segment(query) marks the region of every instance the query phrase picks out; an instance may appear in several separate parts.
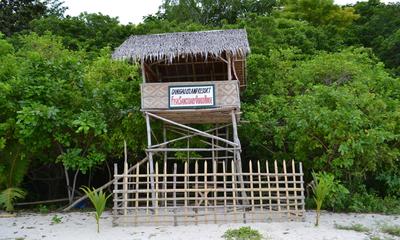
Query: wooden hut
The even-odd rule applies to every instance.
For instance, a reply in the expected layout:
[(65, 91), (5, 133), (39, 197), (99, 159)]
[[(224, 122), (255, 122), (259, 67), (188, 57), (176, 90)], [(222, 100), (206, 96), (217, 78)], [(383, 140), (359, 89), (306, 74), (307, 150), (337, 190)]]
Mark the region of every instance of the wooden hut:
[[(140, 63), (143, 81), (141, 88), (141, 110), (146, 118), (147, 132), (147, 158), (130, 168), (125, 161), (123, 174), (114, 173), (116, 178), (114, 189), (114, 216), (121, 222), (133, 218), (135, 223), (188, 222), (208, 222), (211, 217), (214, 222), (224, 221), (246, 221), (246, 213), (251, 212), (252, 219), (265, 219), (264, 211), (268, 209), (272, 212), (274, 206), (281, 212), (283, 207), (290, 213), (289, 202), (298, 216), (304, 200), (297, 190), (302, 182), (302, 174), (296, 174), (293, 167), (292, 189), (286, 185), (285, 196), (286, 205), (281, 203), (280, 187), (284, 182), (279, 180), (277, 166), (275, 161), (275, 175), (269, 175), (268, 168), (260, 167), (260, 162), (247, 165), (247, 174), (242, 171), (241, 147), (236, 126), (240, 120), (240, 91), (246, 87), (246, 57), (250, 51), (245, 29), (236, 30), (220, 30), (196, 32), (184, 32), (135, 36), (129, 37), (111, 56), (116, 59)], [(156, 121), (162, 124), (162, 131), (156, 132), (154, 126)], [(296, 194), (293, 201), (289, 200), (289, 191)], [(271, 183), (274, 179), (275, 193), (271, 192)], [(266, 196), (271, 197), (267, 205)], [(289, 180), (285, 177), (287, 185)]]
[[(140, 61), (143, 79), (142, 90), (142, 110), (147, 111), (180, 123), (224, 123), (231, 121), (231, 111), (234, 110), (236, 114), (239, 113), (240, 106), (239, 89), (245, 88), (245, 58), (250, 51), (246, 31), (242, 30), (223, 30), (199, 32), (184, 32), (137, 36), (131, 36), (114, 52), (113, 59), (127, 59), (131, 61)], [(192, 101), (194, 104), (168, 100), (174, 89), (169, 87), (184, 86), (198, 86), (199, 84), (213, 86), (212, 89), (215, 96), (209, 103), (200, 103), (201, 99), (196, 100), (186, 99), (186, 102)]]

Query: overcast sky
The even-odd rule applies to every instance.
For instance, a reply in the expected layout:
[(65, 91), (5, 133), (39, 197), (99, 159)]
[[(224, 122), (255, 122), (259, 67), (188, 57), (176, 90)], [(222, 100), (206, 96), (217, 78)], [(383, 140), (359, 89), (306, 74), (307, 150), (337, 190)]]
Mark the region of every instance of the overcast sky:
[[(130, 22), (133, 23), (137, 23), (141, 22), (144, 16), (157, 12), (158, 8), (162, 1), (163, 0), (62, 0), (66, 3), (63, 4), (69, 8), (65, 13), (72, 16), (76, 16), (85, 11), (89, 13), (96, 13), (100, 12), (106, 15), (113, 17), (118, 17), (121, 23), (126, 24)], [(338, 4), (343, 4), (354, 3), (358, 0), (334, 0)], [(399, 2), (400, 0), (384, 0), (384, 2)]]

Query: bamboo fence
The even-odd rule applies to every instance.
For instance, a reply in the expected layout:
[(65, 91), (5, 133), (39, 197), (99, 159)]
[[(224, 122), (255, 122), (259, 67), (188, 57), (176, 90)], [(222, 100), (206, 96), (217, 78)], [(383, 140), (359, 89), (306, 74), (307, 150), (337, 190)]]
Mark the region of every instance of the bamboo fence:
[[(271, 172), (268, 161), (249, 161), (240, 175), (236, 172), (234, 161), (203, 161), (169, 162), (165, 161), (155, 162), (154, 172), (150, 174), (149, 163), (142, 163), (132, 172), (127, 171), (129, 165), (125, 164), (123, 173), (118, 173), (118, 165), (114, 165), (114, 177), (121, 180), (114, 182), (114, 193), (113, 221), (114, 225), (183, 225), (205, 223), (250, 222), (262, 222), (276, 220), (302, 220), (304, 215), (304, 188), (302, 164), (292, 161), (288, 164), (284, 161), (279, 163), (274, 160)], [(243, 184), (238, 183), (239, 177), (243, 178)], [(155, 183), (149, 182), (152, 176)], [(154, 191), (151, 190), (151, 184), (154, 184)]]

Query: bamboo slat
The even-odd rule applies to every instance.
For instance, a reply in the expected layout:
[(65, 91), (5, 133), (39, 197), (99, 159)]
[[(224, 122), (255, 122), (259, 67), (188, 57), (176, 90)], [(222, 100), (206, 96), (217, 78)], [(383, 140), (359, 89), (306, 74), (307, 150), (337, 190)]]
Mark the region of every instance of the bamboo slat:
[(155, 177), (154, 175), (155, 183), (155, 198), (154, 200), (155, 206), (153, 206), (155, 213), (154, 219), (156, 224), (158, 223), (158, 209), (159, 204), (158, 199), (159, 188), (159, 184), (158, 171), (159, 173), (158, 165), (158, 161), (156, 161), (155, 164)]
[[(113, 210), (113, 226), (115, 223), (117, 214), (118, 200), (117, 202), (118, 196), (118, 194), (114, 192), (113, 193), (113, 202), (114, 200), (113, 205), (114, 203)], [(114, 163), (114, 175), (117, 175), (118, 173), (118, 167), (117, 163)], [(118, 190), (118, 188), (117, 181), (114, 181), (114, 191)]]
[(174, 168), (173, 172), (174, 170), (173, 179), (173, 203), (174, 211), (173, 209), (174, 217), (174, 226), (177, 226), (177, 215), (176, 217), (177, 208), (176, 191), (176, 181), (177, 165), (178, 164), (174, 163)]
[(188, 173), (188, 163), (189, 162), (185, 161), (184, 166), (184, 174), (185, 172), (184, 181), (184, 208), (185, 220), (185, 224), (187, 224), (188, 218), (187, 220), (188, 212), (188, 195), (187, 197), (188, 191), (187, 181)]
[(290, 217), (289, 200), (289, 195), (288, 182), (286, 166), (286, 162), (287, 161), (283, 160), (283, 165), (284, 179), (285, 187), (284, 191), (285, 189), (286, 202), (285, 207), (287, 211), (287, 216), (289, 220), (291, 216)]
[[(292, 174), (293, 188), (297, 188), (297, 180), (295, 174), (294, 175), (296, 168), (295, 169), (295, 164), (294, 160), (291, 161), (292, 169)], [(296, 219), (298, 219), (299, 215), (298, 210), (298, 205), (297, 194), (297, 190), (293, 190), (293, 192), (295, 199), (294, 201), (295, 205), (295, 209), (294, 207)]]
[[(255, 206), (254, 190), (253, 177), (253, 169), (252, 171), (253, 165), (251, 159), (249, 162), (249, 167), (250, 183), (250, 194), (251, 198), (252, 212), (256, 211), (255, 210), (254, 206)], [(252, 213), (251, 217), (252, 215), (252, 219), (254, 222), (254, 216)]]
[(262, 213), (264, 209), (263, 204), (263, 196), (261, 188), (262, 190), (262, 184), (260, 175), (261, 173), (260, 162), (258, 159), (257, 164), (258, 181), (259, 197), (260, 205), (260, 209)]

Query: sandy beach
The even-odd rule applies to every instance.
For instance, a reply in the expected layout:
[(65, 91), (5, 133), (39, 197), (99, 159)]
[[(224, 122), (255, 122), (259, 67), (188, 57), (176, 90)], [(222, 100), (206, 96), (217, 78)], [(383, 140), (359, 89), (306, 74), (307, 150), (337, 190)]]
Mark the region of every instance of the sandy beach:
[[(20, 213), (16, 217), (0, 218), (0, 239), (94, 239), (195, 239), (223, 239), (222, 236), (227, 229), (238, 228), (242, 226), (248, 226), (259, 231), (263, 235), (265, 239), (282, 240), (307, 239), (322, 240), (345, 239), (363, 240), (378, 237), (381, 239), (400, 239), (400, 238), (385, 234), (380, 231), (381, 227), (385, 225), (400, 225), (400, 216), (389, 216), (377, 214), (342, 214), (325, 212), (322, 216), (320, 226), (314, 227), (315, 213), (312, 211), (307, 211), (304, 222), (282, 222), (260, 223), (234, 224), (210, 224), (183, 226), (141, 226), (113, 227), (111, 213), (107, 212), (103, 215), (101, 222), (100, 233), (96, 233), (96, 227), (92, 212), (51, 213), (47, 214), (27, 213)], [(367, 232), (358, 232), (351, 230), (340, 230), (335, 228), (335, 224), (347, 226), (354, 224), (361, 224), (370, 230)], [(56, 215), (61, 218), (61, 222), (57, 224), (52, 223), (52, 218)]]

